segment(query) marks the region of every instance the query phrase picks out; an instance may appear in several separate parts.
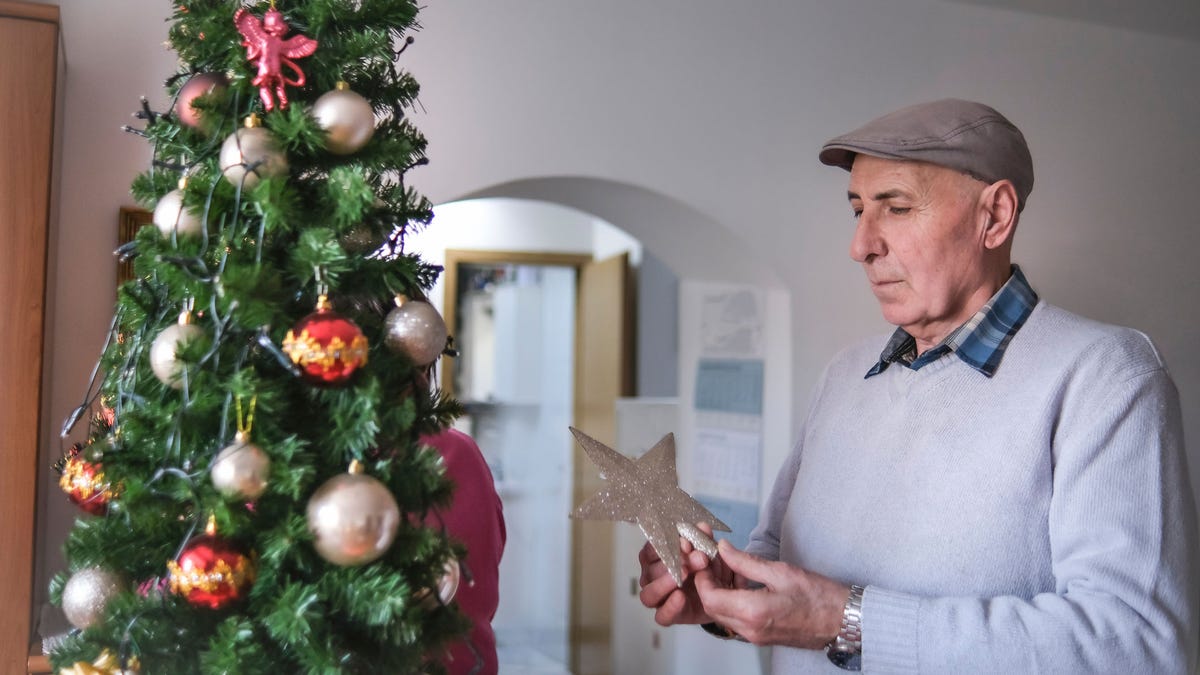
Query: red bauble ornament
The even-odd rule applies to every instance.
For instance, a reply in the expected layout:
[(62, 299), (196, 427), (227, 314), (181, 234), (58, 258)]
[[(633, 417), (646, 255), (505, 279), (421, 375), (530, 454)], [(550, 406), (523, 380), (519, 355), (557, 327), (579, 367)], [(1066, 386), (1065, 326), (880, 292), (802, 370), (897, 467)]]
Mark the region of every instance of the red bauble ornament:
[(317, 310), (300, 321), (287, 335), (283, 343), (283, 351), (301, 368), (305, 378), (315, 384), (341, 384), (346, 382), (355, 370), (367, 362), (369, 342), (355, 323), (335, 312), (326, 296), (322, 295), (318, 301)]
[[(260, 97), (266, 111), (270, 111), (276, 106), (273, 96), (278, 99), (278, 106), (283, 110), (288, 104), (284, 85), (303, 86), (305, 82), (305, 75), (291, 59), (309, 56), (316, 51), (318, 43), (306, 36), (298, 34), (288, 38), (284, 38), (289, 29), (282, 13), (273, 6), (264, 15), (262, 20), (240, 7), (234, 14), (234, 22), (243, 37), (242, 45), (247, 49), (247, 60), (257, 63), (258, 71), (251, 84), (259, 87)], [(282, 72), (285, 66), (295, 74), (295, 79), (291, 79)]]
[(190, 604), (215, 610), (224, 608), (246, 596), (256, 577), (256, 568), (253, 560), (234, 544), (216, 534), (211, 520), (205, 534), (192, 538), (187, 544), (177, 560), (168, 563), (170, 589), (173, 593), (183, 596)]
[(102, 426), (102, 430), (107, 430), (112, 428), (115, 422), (115, 410), (107, 405), (101, 404), (100, 408), (95, 417), (97, 424)]
[(87, 512), (94, 515), (104, 515), (107, 511), (112, 495), (109, 484), (105, 478), (101, 462), (89, 461), (85, 456), (83, 444), (76, 443), (55, 467), (60, 473), (59, 485), (68, 496), (71, 501)]
[(197, 129), (200, 125), (200, 112), (192, 107), (192, 102), (200, 97), (212, 94), (228, 87), (228, 79), (221, 73), (198, 73), (190, 78), (180, 89), (174, 107), (175, 114), (181, 123)]

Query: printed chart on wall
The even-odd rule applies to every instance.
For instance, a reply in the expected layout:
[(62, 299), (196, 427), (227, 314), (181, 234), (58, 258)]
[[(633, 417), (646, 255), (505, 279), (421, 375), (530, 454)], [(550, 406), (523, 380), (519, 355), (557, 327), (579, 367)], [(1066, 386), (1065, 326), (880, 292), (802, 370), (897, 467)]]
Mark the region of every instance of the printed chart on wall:
[(746, 546), (750, 532), (757, 523), (762, 449), (764, 299), (759, 291), (742, 287), (711, 287), (702, 298), (700, 330), (701, 353), (697, 365), (693, 403), (696, 424), (693, 471), (694, 496), (733, 530), (726, 536), (741, 549)]

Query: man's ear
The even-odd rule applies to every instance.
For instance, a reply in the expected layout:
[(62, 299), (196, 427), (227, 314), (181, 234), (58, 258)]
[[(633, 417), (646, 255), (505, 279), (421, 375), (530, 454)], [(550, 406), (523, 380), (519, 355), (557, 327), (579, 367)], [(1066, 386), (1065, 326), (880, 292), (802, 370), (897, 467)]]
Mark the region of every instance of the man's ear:
[(990, 249), (999, 248), (1012, 238), (1016, 228), (1018, 209), (1018, 200), (1014, 185), (1010, 180), (1004, 179), (985, 187), (980, 196), (980, 208), (985, 219), (983, 237), (984, 245)]

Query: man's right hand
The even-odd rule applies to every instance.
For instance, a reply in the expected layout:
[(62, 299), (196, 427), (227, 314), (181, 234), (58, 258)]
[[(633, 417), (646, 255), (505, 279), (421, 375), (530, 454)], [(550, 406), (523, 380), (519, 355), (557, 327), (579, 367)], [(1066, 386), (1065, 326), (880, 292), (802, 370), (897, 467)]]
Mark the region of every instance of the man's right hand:
[(638, 554), (641, 566), (640, 587), (640, 600), (644, 606), (655, 610), (655, 621), (663, 626), (706, 623), (712, 620), (704, 612), (695, 588), (693, 578), (694, 572), (706, 568), (710, 562), (702, 552), (694, 550), (683, 540), (685, 549), (682, 588), (677, 585), (653, 547), (648, 542)]

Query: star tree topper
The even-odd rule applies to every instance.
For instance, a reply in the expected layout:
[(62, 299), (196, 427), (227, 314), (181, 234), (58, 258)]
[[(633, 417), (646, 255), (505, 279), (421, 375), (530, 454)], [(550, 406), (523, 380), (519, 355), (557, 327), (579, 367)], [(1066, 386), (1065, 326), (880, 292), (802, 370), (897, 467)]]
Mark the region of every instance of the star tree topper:
[(674, 435), (668, 432), (657, 444), (638, 459), (632, 460), (571, 426), (570, 431), (609, 484), (577, 507), (570, 516), (583, 519), (614, 520), (636, 523), (666, 566), (678, 586), (682, 586), (682, 552), (677, 536), (682, 536), (711, 558), (717, 555), (717, 544), (694, 524), (705, 521), (715, 529), (727, 532), (731, 529), (679, 487), (676, 473)]

